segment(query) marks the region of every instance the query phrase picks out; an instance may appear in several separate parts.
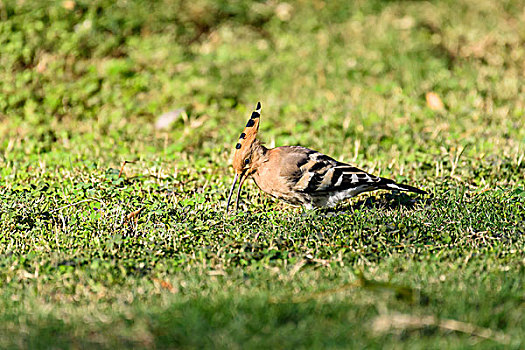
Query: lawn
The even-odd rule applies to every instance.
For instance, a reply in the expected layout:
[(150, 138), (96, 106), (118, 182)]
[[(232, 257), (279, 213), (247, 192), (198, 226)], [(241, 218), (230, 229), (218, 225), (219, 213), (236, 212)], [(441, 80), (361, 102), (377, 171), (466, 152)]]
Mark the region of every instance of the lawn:
[[(0, 0), (0, 343), (0, 348), (318, 348), (523, 349), (525, 345), (525, 5), (523, 1), (270, 1), (183, 0), (175, 1), (26, 1)], [(268, 146), (303, 145), (356, 165), (367, 171), (430, 191), (429, 196), (379, 191), (358, 196), (329, 211), (307, 211), (281, 203), (260, 192), (251, 180), (245, 184), (240, 212), (225, 214), (226, 198), (234, 176), (230, 161), (237, 139), (258, 100), (262, 103), (260, 137)], [(159, 127), (158, 117), (174, 110), (170, 126)]]

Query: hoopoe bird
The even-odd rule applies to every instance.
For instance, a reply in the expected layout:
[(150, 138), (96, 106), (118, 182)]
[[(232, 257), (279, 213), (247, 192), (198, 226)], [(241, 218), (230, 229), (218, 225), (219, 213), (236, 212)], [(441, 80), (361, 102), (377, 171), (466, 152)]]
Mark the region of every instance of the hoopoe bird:
[(235, 171), (235, 177), (227, 201), (226, 211), (228, 212), (232, 194), (239, 179), (236, 202), (236, 211), (238, 208), (241, 189), (247, 177), (252, 177), (259, 189), (272, 196), (293, 205), (301, 205), (308, 209), (328, 207), (332, 207), (342, 200), (353, 197), (363, 192), (372, 191), (381, 189), (414, 192), (420, 194), (428, 193), (412, 186), (399, 184), (392, 180), (372, 175), (351, 165), (337, 161), (330, 157), (319, 152), (300, 146), (284, 146), (268, 149), (256, 138), (259, 127), (261, 112), (261, 105), (259, 101), (236, 145), (232, 164)]

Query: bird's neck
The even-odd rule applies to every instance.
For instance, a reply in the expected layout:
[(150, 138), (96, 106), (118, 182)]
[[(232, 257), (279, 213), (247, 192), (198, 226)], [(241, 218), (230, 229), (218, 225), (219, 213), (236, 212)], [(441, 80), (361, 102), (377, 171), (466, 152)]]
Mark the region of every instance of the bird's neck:
[(252, 145), (251, 165), (250, 172), (251, 173), (257, 171), (257, 168), (268, 159), (268, 155), (267, 154), (269, 150), (258, 140), (256, 139)]

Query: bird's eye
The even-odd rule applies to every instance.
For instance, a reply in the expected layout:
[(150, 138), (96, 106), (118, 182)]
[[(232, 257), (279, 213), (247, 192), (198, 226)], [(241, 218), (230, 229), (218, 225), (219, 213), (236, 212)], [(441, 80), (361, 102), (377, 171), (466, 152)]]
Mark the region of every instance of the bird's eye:
[(248, 158), (246, 159), (245, 159), (244, 163), (247, 164), (251, 163), (250, 162), (250, 159)]

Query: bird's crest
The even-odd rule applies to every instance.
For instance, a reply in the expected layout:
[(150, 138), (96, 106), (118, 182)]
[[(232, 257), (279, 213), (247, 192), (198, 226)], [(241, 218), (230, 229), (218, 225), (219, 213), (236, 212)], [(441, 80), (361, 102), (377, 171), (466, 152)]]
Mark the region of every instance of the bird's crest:
[(251, 152), (251, 147), (256, 139), (257, 134), (259, 127), (260, 118), (261, 112), (261, 103), (257, 102), (256, 110), (252, 112), (251, 116), (246, 125), (243, 131), (240, 135), (238, 142), (235, 147), (236, 149), (233, 158), (233, 166), (236, 170), (240, 171), (245, 165), (244, 163), (246, 158)]

